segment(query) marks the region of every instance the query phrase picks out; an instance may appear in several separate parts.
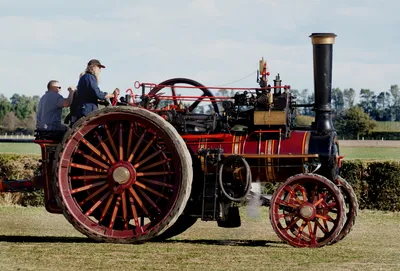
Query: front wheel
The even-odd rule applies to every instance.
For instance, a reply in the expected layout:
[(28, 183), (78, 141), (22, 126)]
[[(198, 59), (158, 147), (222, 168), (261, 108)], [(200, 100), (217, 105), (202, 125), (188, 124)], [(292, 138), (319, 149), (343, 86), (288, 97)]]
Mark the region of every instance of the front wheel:
[(345, 221), (345, 203), (342, 195), (338, 187), (332, 182), (323, 176), (312, 174), (298, 174), (287, 179), (275, 192), (270, 203), (270, 218), (273, 229), (282, 240), (295, 247), (321, 247), (327, 244), (336, 238), (342, 229)]
[(54, 186), (56, 193), (56, 199), (68, 221), (80, 232), (97, 241), (121, 243), (134, 243), (148, 240), (171, 227), (183, 212), (190, 194), (193, 174), (191, 157), (186, 145), (173, 126), (154, 113), (138, 108), (125, 108), (113, 107), (97, 111), (78, 121), (59, 146), (56, 157)]

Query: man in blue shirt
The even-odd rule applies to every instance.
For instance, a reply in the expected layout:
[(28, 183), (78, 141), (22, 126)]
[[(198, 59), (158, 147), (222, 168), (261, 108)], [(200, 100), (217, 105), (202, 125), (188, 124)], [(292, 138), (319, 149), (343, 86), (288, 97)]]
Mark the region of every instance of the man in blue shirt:
[(71, 122), (73, 123), (82, 117), (87, 116), (89, 113), (98, 109), (99, 100), (103, 100), (114, 97), (119, 95), (119, 90), (120, 89), (116, 88), (113, 93), (102, 92), (98, 85), (100, 77), (101, 68), (105, 68), (105, 66), (101, 64), (99, 60), (93, 59), (88, 62), (86, 70), (80, 78), (77, 89), (73, 99), (73, 104), (71, 107)]
[(71, 105), (74, 91), (73, 87), (68, 87), (69, 95), (67, 99), (66, 99), (61, 95), (59, 93), (61, 89), (61, 86), (59, 82), (55, 80), (51, 80), (47, 85), (47, 91), (41, 98), (39, 102), (37, 116), (37, 121), (36, 128), (40, 130), (56, 130), (65, 131), (69, 128), (61, 123), (62, 107), (68, 107)]

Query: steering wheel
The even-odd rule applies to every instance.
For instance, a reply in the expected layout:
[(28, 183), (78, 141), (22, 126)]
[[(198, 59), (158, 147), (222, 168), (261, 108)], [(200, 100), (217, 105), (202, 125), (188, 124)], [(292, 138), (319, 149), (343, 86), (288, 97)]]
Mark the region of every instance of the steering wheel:
[[(189, 107), (188, 105), (188, 111), (191, 112), (208, 96), (210, 100), (215, 113), (219, 113), (218, 105), (215, 99), (213, 98), (214, 96), (209, 89), (208, 89), (203, 85), (193, 80), (185, 78), (174, 78), (162, 82), (158, 85), (151, 89), (148, 94), (150, 97), (154, 97), (156, 95), (162, 90), (166, 88), (170, 88), (172, 96), (173, 105), (178, 106), (178, 98), (176, 93), (176, 89), (175, 85), (180, 84), (184, 84), (189, 85), (190, 88), (194, 88), (199, 89), (204, 93), (196, 99)], [(153, 104), (156, 110), (159, 105), (161, 100), (156, 98), (155, 102)]]

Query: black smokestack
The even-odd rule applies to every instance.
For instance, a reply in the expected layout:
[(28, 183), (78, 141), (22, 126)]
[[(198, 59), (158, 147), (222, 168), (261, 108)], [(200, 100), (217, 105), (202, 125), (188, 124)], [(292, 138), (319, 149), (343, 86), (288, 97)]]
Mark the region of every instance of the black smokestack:
[(314, 127), (318, 133), (324, 134), (334, 130), (332, 122), (331, 109), (332, 74), (332, 57), (333, 45), (336, 35), (332, 33), (313, 33), (311, 36), (313, 47), (314, 84), (315, 102), (315, 110), (316, 114)]

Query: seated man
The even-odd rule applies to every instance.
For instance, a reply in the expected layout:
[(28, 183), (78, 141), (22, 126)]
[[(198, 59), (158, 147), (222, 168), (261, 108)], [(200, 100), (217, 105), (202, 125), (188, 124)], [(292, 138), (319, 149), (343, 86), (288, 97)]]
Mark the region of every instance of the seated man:
[(39, 102), (38, 110), (37, 115), (37, 121), (36, 128), (39, 130), (48, 130), (67, 131), (69, 128), (61, 123), (62, 107), (68, 107), (71, 105), (73, 97), (74, 90), (73, 86), (68, 88), (69, 94), (68, 98), (64, 98), (59, 94), (61, 87), (59, 82), (55, 80), (51, 80), (47, 85), (47, 91), (41, 98)]
[(89, 113), (98, 109), (99, 100), (102, 100), (114, 97), (114, 95), (119, 95), (119, 90), (120, 89), (116, 88), (113, 93), (107, 93), (101, 91), (98, 85), (100, 76), (101, 69), (106, 67), (101, 64), (99, 60), (93, 59), (88, 62), (85, 72), (81, 74), (78, 84), (77, 90), (74, 96), (73, 106), (71, 108), (71, 124), (75, 123), (79, 119), (88, 115)]

